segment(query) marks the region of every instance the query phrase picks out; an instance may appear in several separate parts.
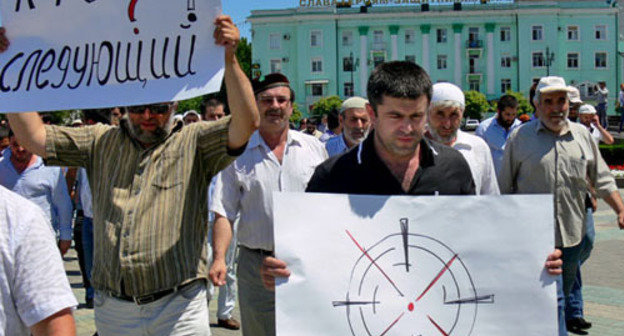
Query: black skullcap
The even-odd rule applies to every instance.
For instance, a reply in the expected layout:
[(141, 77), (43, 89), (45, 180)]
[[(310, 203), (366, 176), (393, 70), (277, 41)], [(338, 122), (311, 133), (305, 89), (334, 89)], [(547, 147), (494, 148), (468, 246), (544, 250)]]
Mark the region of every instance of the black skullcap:
[(271, 88), (283, 86), (285, 87), (289, 87), (289, 81), (287, 77), (280, 73), (273, 73), (257, 79), (252, 80), (252, 85), (255, 95), (261, 92)]

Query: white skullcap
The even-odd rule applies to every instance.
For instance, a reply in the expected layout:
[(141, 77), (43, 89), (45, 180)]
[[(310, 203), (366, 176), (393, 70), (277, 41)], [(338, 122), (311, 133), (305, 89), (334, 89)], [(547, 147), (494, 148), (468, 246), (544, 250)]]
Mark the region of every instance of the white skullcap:
[(584, 114), (590, 114), (592, 115), (597, 113), (596, 108), (595, 110), (594, 106), (587, 104), (583, 105), (579, 108), (579, 115)]
[(465, 106), (465, 99), (463, 91), (457, 86), (451, 83), (444, 82), (442, 83), (437, 83), (433, 85), (433, 95), (432, 93), (431, 103), (443, 101), (452, 101), (460, 103), (463, 106)]
[(183, 118), (186, 118), (187, 116), (192, 114), (198, 117), (199, 119), (200, 115), (194, 110), (189, 110), (184, 113)]
[(556, 76), (550, 76), (546, 77), (542, 77), (538, 83), (536, 90), (540, 94), (552, 92), (571, 92), (571, 88), (566, 85), (565, 81), (562, 77)]
[(361, 97), (354, 96), (356, 97), (347, 98), (342, 104), (340, 110), (342, 112), (352, 108), (359, 108), (364, 109), (369, 102), (369, 101)]

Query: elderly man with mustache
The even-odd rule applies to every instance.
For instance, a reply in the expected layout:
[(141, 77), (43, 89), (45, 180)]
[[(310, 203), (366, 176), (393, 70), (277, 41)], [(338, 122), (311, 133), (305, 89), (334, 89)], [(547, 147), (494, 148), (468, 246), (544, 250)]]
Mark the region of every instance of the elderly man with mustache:
[(240, 216), (237, 234), (240, 250), (237, 272), (242, 329), (244, 336), (275, 335), (275, 297), (273, 292), (264, 288), (259, 271), (264, 257), (273, 255), (274, 244), (273, 229), (272, 195), (274, 191), (304, 191), (316, 167), (327, 158), (327, 153), (321, 142), (314, 137), (300, 132), (289, 130), (289, 119), (293, 111), (294, 91), (290, 88), (288, 79), (280, 73), (268, 74), (264, 79), (252, 82), (260, 116), (260, 129), (253, 134), (244, 153), (227, 168), (218, 175), (215, 187), (214, 196), (210, 209), (216, 215), (213, 230), (214, 258), (210, 273), (213, 283), (218, 286), (224, 285), (227, 269), (225, 258), (232, 234), (231, 223)]

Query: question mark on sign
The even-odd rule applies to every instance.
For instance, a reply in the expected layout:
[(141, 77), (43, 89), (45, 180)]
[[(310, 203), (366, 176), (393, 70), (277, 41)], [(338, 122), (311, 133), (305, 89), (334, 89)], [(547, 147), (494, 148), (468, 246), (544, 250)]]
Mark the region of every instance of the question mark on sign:
[[(191, 23), (195, 22), (197, 20), (197, 16), (196, 15), (193, 11), (195, 10), (195, 0), (187, 0), (187, 8), (190, 12), (187, 16), (188, 21)], [(180, 27), (184, 29), (189, 29), (191, 26), (191, 24), (180, 24)]]
[[(138, 0), (131, 0), (128, 9), (128, 15), (131, 22), (135, 22), (136, 21), (135, 14), (135, 10), (136, 4)], [(139, 33), (139, 29), (135, 27), (133, 30), (135, 35)]]

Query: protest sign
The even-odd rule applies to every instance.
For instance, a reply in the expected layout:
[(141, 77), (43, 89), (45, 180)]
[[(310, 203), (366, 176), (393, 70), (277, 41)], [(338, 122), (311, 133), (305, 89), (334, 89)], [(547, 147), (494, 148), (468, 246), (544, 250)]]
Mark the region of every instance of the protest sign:
[(0, 55), (0, 112), (41, 111), (135, 105), (185, 99), (219, 90), (223, 74), (223, 49), (213, 44), (214, 18), (222, 12), (220, 0), (154, 1), (134, 0), (119, 1), (97, 0), (1, 0), (0, 5), (3, 25), (11, 42), (10, 48)]
[(276, 335), (404, 335), (437, 336), (444, 335), (467, 336), (532, 335), (557, 336), (556, 292), (555, 277), (549, 275), (544, 268), (545, 261), (554, 248), (554, 221), (551, 195), (395, 197), (289, 193), (274, 193), (276, 257), (287, 262), (292, 275), (285, 281), (278, 281), (276, 288)]

